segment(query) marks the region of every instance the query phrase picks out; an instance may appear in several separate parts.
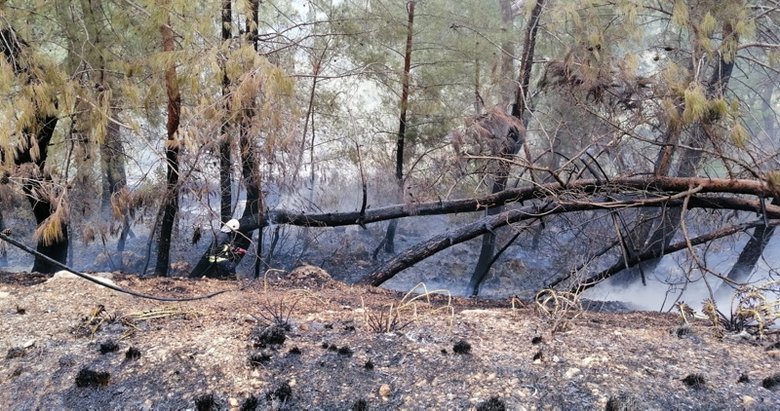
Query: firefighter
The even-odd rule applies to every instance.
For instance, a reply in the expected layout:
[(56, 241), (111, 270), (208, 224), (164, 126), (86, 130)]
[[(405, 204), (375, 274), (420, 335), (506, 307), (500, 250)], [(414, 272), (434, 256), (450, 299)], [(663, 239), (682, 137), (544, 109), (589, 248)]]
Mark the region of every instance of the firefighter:
[(217, 248), (208, 258), (209, 262), (217, 265), (217, 269), (220, 275), (234, 275), (236, 266), (242, 257), (246, 254), (246, 250), (235, 245), (239, 232), (240, 222), (236, 219), (231, 219), (223, 225), (220, 231), (230, 236), (228, 241), (223, 241)]

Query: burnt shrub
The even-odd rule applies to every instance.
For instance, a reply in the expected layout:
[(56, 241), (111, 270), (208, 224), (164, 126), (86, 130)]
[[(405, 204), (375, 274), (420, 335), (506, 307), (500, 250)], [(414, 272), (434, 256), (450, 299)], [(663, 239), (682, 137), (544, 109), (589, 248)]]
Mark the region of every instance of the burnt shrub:
[(275, 324), (265, 327), (257, 328), (251, 333), (250, 338), (252, 345), (256, 348), (265, 348), (269, 346), (278, 346), (283, 344), (286, 339), (286, 331), (284, 327), (280, 325)]
[(240, 408), (240, 411), (255, 411), (257, 408), (258, 404), (258, 400), (254, 395), (250, 395), (249, 397), (245, 399)]
[(762, 382), (762, 387), (769, 390), (776, 391), (780, 388), (780, 373), (771, 376), (763, 379)]
[(454, 344), (453, 348), (453, 352), (457, 354), (470, 354), (471, 352), (471, 345), (467, 342), (464, 340), (460, 340)]
[(195, 399), (195, 407), (197, 411), (211, 411), (217, 409), (216, 402), (214, 398), (213, 394), (207, 394), (200, 396)]
[(691, 374), (682, 379), (682, 382), (691, 388), (696, 389), (701, 389), (705, 388), (705, 379), (703, 375), (699, 374)]
[(367, 411), (369, 410), (367, 401), (363, 399), (359, 399), (354, 403), (350, 409), (352, 411)]
[(275, 399), (281, 402), (287, 402), (291, 398), (292, 394), (292, 389), (288, 382), (284, 382), (278, 386), (275, 390), (267, 394), (266, 397), (267, 400), (271, 400)]
[(245, 399), (240, 408), (240, 411), (255, 411), (257, 408), (258, 404), (258, 400), (254, 395), (250, 395), (249, 397)]
[(141, 356), (141, 351), (136, 348), (131, 346), (131, 348), (130, 346), (125, 354), (125, 360), (127, 361), (131, 361), (139, 359)]
[(99, 345), (99, 350), (101, 354), (105, 354), (118, 351), (119, 347), (119, 346), (115, 341), (111, 340), (107, 340)]
[(83, 388), (88, 387), (97, 387), (104, 386), (108, 384), (110, 380), (110, 373), (106, 372), (98, 372), (85, 367), (80, 370), (75, 379), (75, 383), (77, 387)]
[(504, 411), (507, 409), (505, 404), (503, 400), (502, 400), (497, 396), (495, 396), (477, 405), (477, 411)]
[(269, 353), (265, 351), (261, 350), (253, 352), (249, 355), (249, 364), (254, 367), (256, 367), (266, 363), (270, 361), (272, 357)]

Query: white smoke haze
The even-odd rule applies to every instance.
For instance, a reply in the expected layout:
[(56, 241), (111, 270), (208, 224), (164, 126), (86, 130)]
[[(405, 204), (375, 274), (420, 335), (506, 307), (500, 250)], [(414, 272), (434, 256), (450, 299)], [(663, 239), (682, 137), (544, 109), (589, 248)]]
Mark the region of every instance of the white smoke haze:
[[(721, 312), (727, 313), (735, 302), (733, 298), (733, 290), (726, 295), (715, 293), (723, 282), (710, 274), (705, 274), (707, 281), (702, 280), (702, 274), (698, 269), (693, 272), (690, 283), (685, 281), (685, 270), (681, 267), (692, 262), (679, 262), (687, 258), (676, 255), (671, 255), (663, 258), (655, 271), (647, 275), (647, 286), (637, 281), (628, 286), (617, 286), (610, 280), (582, 293), (584, 298), (602, 301), (620, 301), (628, 304), (637, 310), (658, 311), (669, 311), (674, 309), (674, 302), (682, 301), (690, 305), (694, 310), (701, 312), (702, 302), (714, 294), (716, 304)], [(750, 284), (757, 284), (780, 279), (777, 269), (780, 265), (780, 240), (775, 236), (767, 245), (762, 257), (746, 281)], [(709, 255), (706, 262), (710, 270), (725, 275), (734, 263), (747, 240), (746, 238), (742, 240), (729, 242), (733, 246)], [(780, 295), (775, 294), (773, 298), (778, 299)]]

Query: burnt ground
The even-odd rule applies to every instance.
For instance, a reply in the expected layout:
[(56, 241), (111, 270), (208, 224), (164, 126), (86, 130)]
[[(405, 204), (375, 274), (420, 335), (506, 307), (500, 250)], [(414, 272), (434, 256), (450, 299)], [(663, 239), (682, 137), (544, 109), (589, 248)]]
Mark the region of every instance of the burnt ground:
[[(292, 274), (273, 272), (279, 278), (240, 284), (231, 281), (136, 277), (114, 274), (116, 284), (142, 292), (185, 297), (225, 289), (233, 290), (203, 301), (168, 303), (137, 299), (76, 279), (1, 273), (0, 281), (0, 409), (26, 410), (31, 409), (312, 409), (335, 410), (360, 409), (604, 409), (608, 405), (622, 409), (780, 409), (780, 384), (769, 378), (780, 371), (780, 351), (775, 340), (721, 336), (701, 319), (682, 330), (677, 315), (643, 312), (623, 313), (583, 312), (562, 329), (552, 334), (553, 321), (539, 313), (534, 304), (508, 300), (484, 302), (436, 296), (409, 302), (410, 297), (386, 290), (345, 285), (311, 269)], [(382, 325), (399, 328), (388, 332), (375, 332)], [(389, 306), (402, 307), (397, 317), (390, 314)], [(268, 327), (274, 316), (284, 324)]]

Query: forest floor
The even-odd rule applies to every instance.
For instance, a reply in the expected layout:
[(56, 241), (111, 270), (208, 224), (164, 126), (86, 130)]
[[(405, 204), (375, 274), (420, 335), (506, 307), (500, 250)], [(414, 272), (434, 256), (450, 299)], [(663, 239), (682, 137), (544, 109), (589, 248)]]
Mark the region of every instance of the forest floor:
[[(678, 315), (646, 312), (579, 312), (575, 319), (543, 316), (536, 304), (517, 300), (481, 301), (426, 294), (411, 302), (413, 296), (375, 288), (351, 286), (329, 279), (325, 272), (312, 267), (270, 274), (274, 279), (245, 283), (204, 279), (150, 278), (113, 274), (115, 284), (149, 294), (185, 297), (227, 289), (232, 290), (205, 300), (177, 303), (151, 301), (128, 296), (78, 279), (19, 273), (0, 273), (0, 409), (17, 410), (48, 409), (221, 409), (321, 409), (325, 410), (434, 409), (518, 410), (527, 409), (780, 409), (780, 346), (776, 336), (759, 340), (720, 333), (701, 319), (684, 328)], [(275, 319), (287, 325), (269, 325)]]

